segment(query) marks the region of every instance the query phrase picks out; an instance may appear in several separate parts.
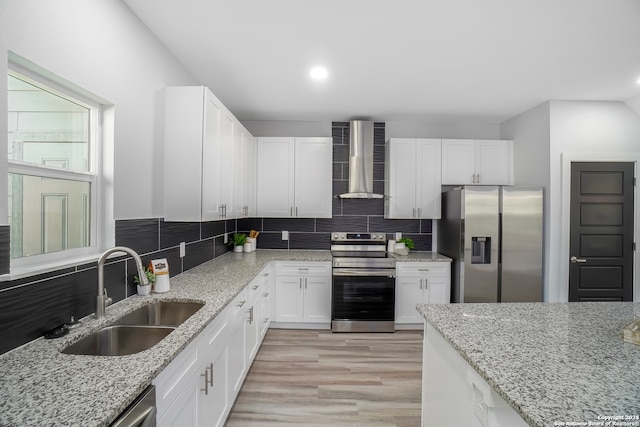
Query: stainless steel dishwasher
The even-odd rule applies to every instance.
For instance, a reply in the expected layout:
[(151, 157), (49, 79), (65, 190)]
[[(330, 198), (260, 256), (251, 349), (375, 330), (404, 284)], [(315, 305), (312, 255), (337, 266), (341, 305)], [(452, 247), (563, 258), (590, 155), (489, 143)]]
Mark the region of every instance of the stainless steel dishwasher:
[(147, 388), (109, 427), (156, 427), (156, 415), (157, 411), (156, 406), (155, 387), (152, 385)]

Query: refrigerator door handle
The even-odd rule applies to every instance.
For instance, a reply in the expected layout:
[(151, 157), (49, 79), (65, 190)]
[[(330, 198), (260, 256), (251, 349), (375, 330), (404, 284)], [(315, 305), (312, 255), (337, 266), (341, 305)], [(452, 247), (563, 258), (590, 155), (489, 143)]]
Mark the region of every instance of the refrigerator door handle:
[(577, 256), (573, 256), (570, 258), (570, 262), (573, 263), (586, 263), (587, 261), (586, 259), (580, 258), (575, 257)]

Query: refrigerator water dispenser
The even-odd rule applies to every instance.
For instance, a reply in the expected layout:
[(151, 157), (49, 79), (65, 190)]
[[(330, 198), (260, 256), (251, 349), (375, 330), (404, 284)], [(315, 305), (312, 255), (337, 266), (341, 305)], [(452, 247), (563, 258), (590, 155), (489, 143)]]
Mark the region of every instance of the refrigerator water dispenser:
[(491, 264), (491, 237), (471, 237), (471, 264)]

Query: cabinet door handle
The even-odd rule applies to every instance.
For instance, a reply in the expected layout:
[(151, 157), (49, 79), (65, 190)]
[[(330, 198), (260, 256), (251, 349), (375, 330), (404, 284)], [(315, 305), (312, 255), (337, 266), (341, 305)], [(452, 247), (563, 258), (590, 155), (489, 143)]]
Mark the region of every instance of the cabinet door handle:
[(246, 302), (246, 300), (242, 300), (244, 301), (240, 301), (237, 305), (237, 307), (241, 308)]
[(302, 278), (300, 278), (299, 281), (299, 288), (302, 289)]
[(270, 276), (269, 275), (268, 271), (267, 273), (263, 274), (264, 277)]
[(293, 217), (293, 207), (290, 207), (290, 216)]
[(307, 287), (308, 283), (308, 279), (306, 278), (304, 278), (304, 285), (306, 290), (308, 286)]
[(477, 183), (479, 184), (481, 182), (480, 178), (480, 174), (478, 172), (477, 177)]
[(423, 279), (420, 279), (420, 286), (419, 284), (421, 291), (423, 288)]
[(428, 278), (425, 278), (424, 281), (424, 289), (427, 290), (428, 288)]
[(265, 298), (266, 298), (270, 295), (269, 294), (267, 291), (265, 294), (264, 292), (262, 296)]
[(417, 209), (418, 213), (417, 217), (420, 218), (421, 218), (421, 208), (419, 208)]
[(258, 285), (254, 285), (252, 288), (252, 290), (257, 290), (259, 287), (259, 283)]
[(253, 320), (254, 314), (254, 308), (252, 305), (247, 311), (248, 315), (249, 313), (248, 323), (251, 324), (252, 324), (254, 319)]
[(412, 217), (415, 218), (416, 216), (416, 211), (415, 206), (412, 210)]
[(575, 257), (577, 256), (573, 256), (570, 258), (570, 262), (573, 263), (586, 263), (587, 261), (587, 259), (579, 258)]
[(205, 381), (204, 383), (204, 387), (199, 390), (202, 391), (207, 395), (208, 395), (208, 388), (210, 384), (212, 385), (211, 381), (209, 378), (208, 371), (211, 369), (212, 372), (212, 363), (210, 367), (205, 368), (205, 372), (199, 376), (204, 377)]
[(264, 318), (263, 322), (266, 323), (270, 322), (269, 321), (269, 318), (267, 317), (268, 318)]
[(210, 377), (209, 385), (211, 386), (215, 385), (213, 383), (213, 363), (210, 363), (209, 369)]
[(298, 208), (296, 205), (295, 210), (295, 217), (298, 217)]

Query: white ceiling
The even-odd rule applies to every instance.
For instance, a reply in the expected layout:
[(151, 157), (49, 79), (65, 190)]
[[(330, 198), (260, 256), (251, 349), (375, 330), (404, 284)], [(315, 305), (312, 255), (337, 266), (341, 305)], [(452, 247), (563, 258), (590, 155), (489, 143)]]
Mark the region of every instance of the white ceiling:
[[(640, 1), (633, 0), (123, 0), (201, 84), (208, 86), (240, 120), (348, 120), (354, 118), (442, 122), (498, 123), (550, 99), (573, 100), (626, 100), (640, 95)], [(329, 69), (329, 78), (321, 83), (308, 79), (309, 68), (321, 63)]]

